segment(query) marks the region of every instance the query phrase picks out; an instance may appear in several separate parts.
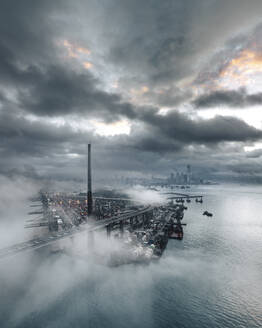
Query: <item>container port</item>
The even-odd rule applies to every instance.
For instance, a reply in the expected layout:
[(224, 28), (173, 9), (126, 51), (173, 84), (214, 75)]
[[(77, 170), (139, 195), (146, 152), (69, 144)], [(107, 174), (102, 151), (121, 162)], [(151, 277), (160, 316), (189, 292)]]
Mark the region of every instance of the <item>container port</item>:
[(19, 252), (43, 247), (65, 238), (71, 238), (80, 233), (87, 233), (89, 241), (87, 246), (95, 252), (95, 232), (104, 231), (107, 238), (117, 239), (121, 246), (119, 250), (112, 252), (108, 264), (115, 266), (130, 263), (149, 262), (160, 258), (167, 246), (169, 238), (179, 241), (183, 240), (184, 232), (183, 228), (187, 223), (182, 223), (187, 206), (185, 206), (185, 202), (189, 205), (193, 199), (198, 203), (203, 203), (203, 196), (172, 192), (165, 192), (165, 201), (158, 204), (145, 204), (139, 201), (135, 201), (123, 192), (109, 191), (92, 192), (91, 167), (91, 146), (89, 143), (88, 148), (87, 187), (87, 192), (74, 193), (42, 191), (32, 200), (31, 208), (35, 209), (27, 214), (37, 216), (33, 219), (28, 219), (24, 228), (39, 228), (46, 227), (48, 232), (47, 236), (23, 243), (23, 245), (15, 245), (10, 248), (0, 250), (0, 257), (14, 254)]

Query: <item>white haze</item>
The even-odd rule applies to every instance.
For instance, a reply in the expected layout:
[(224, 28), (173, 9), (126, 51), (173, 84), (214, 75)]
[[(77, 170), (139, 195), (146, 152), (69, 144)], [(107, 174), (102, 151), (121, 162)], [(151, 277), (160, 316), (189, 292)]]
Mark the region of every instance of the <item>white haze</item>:
[[(163, 260), (162, 265), (152, 263), (147, 266), (126, 265), (114, 268), (108, 267), (105, 263), (109, 259), (108, 254), (122, 248), (122, 243), (113, 238), (107, 240), (105, 231), (95, 234), (95, 247), (93, 252), (88, 251), (88, 242), (86, 233), (70, 239), (62, 241), (48, 248), (26, 253), (21, 253), (14, 257), (1, 260), (0, 273), (0, 286), (2, 296), (0, 302), (0, 318), (1, 328), (8, 327), (17, 327), (35, 313), (47, 311), (76, 291), (83, 288), (86, 292), (85, 297), (80, 293), (75, 310), (67, 311), (62, 318), (58, 317), (49, 323), (47, 327), (69, 327), (75, 315), (86, 316), (92, 316), (92, 307), (99, 307), (103, 315), (108, 316), (117, 309), (116, 318), (126, 317), (130, 326), (138, 326), (144, 322), (153, 324), (151, 291), (155, 283), (159, 279), (190, 273), (199, 264), (197, 258), (193, 261), (175, 259), (167, 255)], [(28, 236), (23, 227), (29, 203), (28, 198), (34, 195), (38, 189), (33, 183), (24, 179), (14, 181), (2, 177), (1, 192), (1, 226), (0, 239), (3, 245), (14, 243)], [(155, 191), (149, 191), (137, 186), (133, 191), (129, 189), (128, 194), (136, 200), (141, 200), (146, 203), (159, 203), (165, 199)], [(51, 254), (49, 252), (64, 249), (64, 253)], [(202, 262), (200, 268), (205, 267)]]
[(151, 204), (151, 205), (154, 204), (155, 205), (163, 203), (166, 201), (166, 197), (155, 190), (149, 190), (144, 187), (140, 185), (137, 185), (125, 191), (130, 198), (134, 201), (137, 202), (141, 202), (141, 203), (146, 205)]
[[(208, 247), (216, 247), (216, 239), (212, 237), (213, 229), (211, 220), (203, 226), (201, 219), (202, 207), (192, 203), (190, 213), (186, 213), (186, 222), (190, 223), (186, 228), (188, 233), (192, 225), (198, 232), (198, 225), (204, 229), (200, 235), (200, 239), (194, 247), (185, 248), (179, 242), (171, 241), (160, 262), (152, 263), (148, 265), (128, 265), (117, 267), (110, 267), (105, 264), (110, 252), (122, 249), (122, 243), (113, 237), (108, 241), (105, 230), (95, 234), (94, 252), (88, 248), (88, 238), (86, 233), (68, 239), (34, 252), (21, 253), (14, 257), (0, 261), (0, 328), (25, 327), (63, 328), (76, 327), (155, 327), (155, 303), (156, 294), (169, 310), (168, 315), (176, 311), (168, 299), (171, 287), (176, 299), (180, 299), (180, 287), (187, 292), (191, 289), (197, 293), (189, 302), (197, 302), (199, 295), (209, 294), (211, 290), (221, 296), (225, 291), (218, 288), (219, 282), (226, 278), (229, 283), (234, 282), (235, 290), (255, 278), (253, 271), (244, 270), (243, 278), (239, 277), (235, 280), (236, 268), (229, 269), (226, 256), (222, 254), (210, 260), (208, 249), (201, 246), (207, 240), (211, 243)], [(23, 226), (29, 203), (27, 198), (33, 194), (37, 189), (32, 182), (24, 180), (10, 180), (5, 178), (1, 180), (1, 221), (0, 240), (5, 244), (26, 236)], [(128, 191), (130, 196), (137, 200), (142, 200), (146, 203), (159, 202), (164, 201), (164, 196), (154, 191), (147, 191), (140, 187), (136, 187), (134, 191)], [(176, 281), (181, 281), (182, 287), (177, 282), (175, 290), (172, 286)], [(64, 250), (64, 252), (52, 253), (58, 250)], [(163, 326), (165, 321), (163, 312)]]
[(34, 182), (25, 178), (21, 177), (17, 178), (8, 178), (0, 175), (0, 229), (1, 233), (0, 237), (0, 246), (1, 248), (9, 245), (15, 243), (21, 242), (28, 238), (32, 235), (32, 231), (26, 230), (24, 228), (25, 220), (31, 218), (27, 215), (29, 211), (33, 211), (35, 208), (28, 206), (30, 205), (29, 198), (36, 195), (38, 188)]
[[(86, 235), (76, 237), (74, 241), (69, 240), (59, 247), (65, 247), (66, 254), (54, 255), (35, 253), (19, 255), (18, 260), (14, 258), (3, 262), (1, 267), (0, 276), (1, 289), (7, 298), (1, 299), (0, 308), (6, 312), (0, 314), (0, 322), (4, 316), (6, 324), (0, 327), (15, 327), (27, 320), (35, 313), (47, 312), (65, 299), (70, 303), (65, 307), (69, 309), (60, 317), (54, 318), (46, 327), (71, 327), (70, 322), (80, 316), (84, 316), (87, 323), (93, 316), (92, 310), (97, 311), (97, 307), (104, 316), (114, 318), (115, 322), (126, 318), (127, 322), (123, 323), (123, 327), (134, 327), (149, 323), (153, 324), (153, 314), (152, 293), (155, 284), (164, 279), (187, 277), (191, 280), (191, 274), (194, 270), (194, 277), (204, 284), (204, 274), (208, 264), (201, 260), (197, 252), (190, 254), (188, 258), (176, 258), (170, 253), (159, 262), (144, 266), (127, 265), (113, 268), (98, 262), (100, 257), (122, 246), (116, 240), (107, 241), (104, 234), (95, 234), (95, 251), (99, 256), (90, 254), (86, 248), (87, 242)], [(208, 286), (207, 278), (205, 282)], [(75, 293), (80, 295), (75, 297)]]

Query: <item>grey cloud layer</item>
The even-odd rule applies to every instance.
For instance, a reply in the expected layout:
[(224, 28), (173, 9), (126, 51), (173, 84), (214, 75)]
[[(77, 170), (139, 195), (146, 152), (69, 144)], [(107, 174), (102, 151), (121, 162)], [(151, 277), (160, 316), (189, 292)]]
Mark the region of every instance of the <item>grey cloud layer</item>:
[(218, 116), (212, 119), (206, 120), (192, 120), (185, 115), (176, 112), (172, 112), (166, 116), (152, 115), (150, 113), (144, 116), (144, 121), (150, 124), (161, 133), (172, 139), (190, 143), (204, 143), (226, 141), (243, 141), (260, 139), (262, 135), (262, 131), (254, 128), (248, 125), (241, 120), (233, 117), (226, 117)]
[(152, 84), (170, 82), (183, 78), (194, 72), (201, 57), (208, 57), (208, 50), (223, 44), (226, 40), (246, 27), (256, 23), (260, 20), (259, 12), (262, 8), (262, 3), (256, 0), (247, 3), (243, 0), (237, 2), (224, 0), (208, 2), (204, 0), (197, 1), (191, 0), (183, 1), (167, 1), (161, 2), (154, 0), (143, 2), (137, 0), (129, 1), (115, 0), (111, 1), (102, 1), (103, 5), (96, 5), (92, 2), (93, 8), (98, 13), (97, 32), (105, 51), (109, 53), (109, 59), (117, 66), (125, 68), (125, 74), (138, 79)]
[[(84, 155), (86, 140), (92, 140), (97, 146), (97, 166), (103, 169), (101, 161), (106, 159), (109, 169), (118, 169), (133, 171), (144, 171), (146, 166), (151, 165), (153, 170), (161, 170), (161, 161), (164, 153), (166, 157), (166, 167), (170, 168), (173, 154), (178, 154), (185, 161), (187, 157), (186, 147), (190, 145), (196, 147), (204, 145), (207, 156), (210, 151), (209, 147), (217, 147), (218, 143), (231, 142), (243, 142), (260, 140), (262, 136), (260, 131), (233, 117), (224, 118), (219, 116), (209, 120), (194, 119), (175, 110), (174, 106), (191, 99), (191, 90), (182, 90), (173, 84), (196, 73), (198, 62), (210, 57), (209, 48), (217, 42), (222, 43), (229, 37), (231, 32), (237, 32), (240, 27), (238, 21), (243, 15), (244, 9), (248, 12), (250, 25), (254, 25), (258, 19), (258, 12), (262, 5), (260, 1), (254, 1), (247, 6), (245, 1), (239, 1), (237, 8), (233, 7), (234, 1), (215, 1), (211, 3), (190, 1), (106, 1), (71, 2), (49, 1), (41, 2), (28, 0), (14, 5), (14, 1), (2, 1), (0, 15), (0, 133), (1, 169), (2, 173), (29, 163), (45, 174), (60, 166), (64, 169), (60, 171), (68, 174), (72, 167), (82, 164), (83, 159), (70, 160), (66, 155), (71, 152)], [(108, 121), (115, 121), (121, 118), (128, 118), (133, 125), (129, 136), (116, 136), (109, 139), (92, 134), (75, 131), (68, 125), (58, 126), (41, 121), (42, 117), (55, 117), (101, 119)], [(104, 70), (95, 74), (86, 70), (81, 71), (64, 58), (57, 42), (67, 38), (91, 48), (93, 58)], [(228, 92), (206, 95), (196, 100), (194, 105), (202, 107), (222, 103), (232, 106), (260, 103), (261, 94), (250, 96), (243, 92)], [(145, 83), (150, 87), (146, 96), (153, 103), (149, 106), (136, 105), (127, 101), (121, 90)], [(110, 93), (103, 88), (106, 74), (119, 77), (120, 85), (118, 93)], [(212, 20), (217, 21), (223, 18), (225, 23), (221, 32), (210, 26)], [(159, 105), (173, 108), (166, 116), (158, 115)], [(34, 114), (38, 119), (32, 122), (22, 117), (26, 114)], [(166, 93), (158, 93), (153, 90), (159, 87), (165, 87)], [(243, 27), (247, 25), (248, 21), (242, 20)], [(114, 159), (108, 160), (114, 150)], [(200, 162), (196, 151), (196, 161)]]
[(202, 95), (193, 101), (194, 105), (199, 108), (207, 108), (219, 106), (237, 107), (239, 108), (258, 105), (262, 105), (262, 93), (251, 94), (247, 94), (246, 90), (242, 88), (238, 90), (224, 91), (218, 91)]

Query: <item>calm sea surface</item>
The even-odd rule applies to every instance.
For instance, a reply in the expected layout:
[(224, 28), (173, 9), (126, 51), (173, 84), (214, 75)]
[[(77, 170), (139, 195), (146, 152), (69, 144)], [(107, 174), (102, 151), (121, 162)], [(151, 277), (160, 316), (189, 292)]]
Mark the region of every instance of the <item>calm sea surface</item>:
[[(53, 327), (108, 327), (155, 327), (216, 328), (262, 327), (262, 187), (252, 186), (222, 186), (192, 187), (193, 191), (204, 195), (204, 204), (192, 202), (185, 214), (184, 220), (187, 224), (184, 230), (184, 238), (183, 242), (170, 240), (166, 251), (160, 262), (144, 266), (132, 265), (115, 268), (109, 268), (96, 264), (86, 263), (82, 260), (75, 260), (66, 256), (54, 256), (43, 262), (39, 261), (33, 266), (25, 259), (8, 262), (2, 274), (0, 327), (24, 327), (28, 328)], [(205, 209), (214, 214), (213, 218), (207, 218), (201, 215)], [(26, 268), (20, 269), (24, 264)]]

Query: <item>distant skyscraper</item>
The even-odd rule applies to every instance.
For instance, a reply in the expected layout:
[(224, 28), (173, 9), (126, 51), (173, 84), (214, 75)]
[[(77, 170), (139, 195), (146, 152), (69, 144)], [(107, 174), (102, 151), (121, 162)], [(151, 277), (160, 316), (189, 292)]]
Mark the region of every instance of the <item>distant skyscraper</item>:
[(188, 163), (187, 168), (187, 183), (190, 184), (191, 182), (191, 167)]

